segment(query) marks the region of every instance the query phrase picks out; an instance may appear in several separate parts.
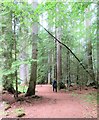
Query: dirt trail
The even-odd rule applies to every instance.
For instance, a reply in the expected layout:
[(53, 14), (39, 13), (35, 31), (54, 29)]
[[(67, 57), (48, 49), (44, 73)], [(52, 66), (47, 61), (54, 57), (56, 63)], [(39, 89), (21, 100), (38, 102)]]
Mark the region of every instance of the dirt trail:
[(14, 111), (15, 108), (23, 108), (25, 111), (26, 115), (23, 117), (28, 118), (93, 118), (91, 117), (96, 118), (97, 116), (96, 111), (96, 107), (94, 112), (93, 114), (93, 109), (89, 104), (85, 103), (81, 100), (77, 98), (72, 96), (70, 92), (57, 92), (57, 93), (52, 91), (52, 86), (50, 85), (38, 85), (36, 88), (36, 95), (42, 96), (41, 98), (36, 100), (32, 100), (30, 103), (22, 102), (20, 104), (20, 102), (12, 104), (12, 108), (7, 112), (11, 113), (12, 112), (12, 114), (8, 114), (10, 115), (6, 117), (15, 117), (15, 116), (12, 111)]

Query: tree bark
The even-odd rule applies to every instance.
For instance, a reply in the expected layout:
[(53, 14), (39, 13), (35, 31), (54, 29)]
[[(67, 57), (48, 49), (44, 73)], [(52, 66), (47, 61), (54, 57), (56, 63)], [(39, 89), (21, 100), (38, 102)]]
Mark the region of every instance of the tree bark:
[[(25, 85), (29, 83), (28, 82), (29, 76), (28, 78), (29, 74), (28, 64), (21, 64), (20, 67), (20, 76), (21, 84)], [(20, 60), (23, 61), (27, 59), (28, 58), (28, 54), (27, 56), (26, 52), (23, 52), (27, 50), (25, 50), (21, 52), (20, 55)]]
[[(36, 62), (37, 58), (37, 41), (38, 27), (37, 23), (33, 23), (33, 34), (32, 32), (33, 36), (32, 47), (32, 59), (36, 61), (34, 61), (32, 62), (31, 67), (31, 73), (30, 77), (29, 86), (27, 91), (26, 96), (30, 96), (35, 95), (35, 91), (37, 76), (37, 60)], [(37, 0), (33, 0), (33, 5), (34, 11), (36, 9), (38, 2), (37, 4)]]
[[(12, 13), (10, 10), (10, 13), (5, 16), (2, 16), (2, 23), (5, 22), (6, 24), (6, 26), (4, 27), (2, 27), (2, 35), (4, 35), (6, 40), (4, 40), (4, 45), (3, 52), (4, 50), (3, 54), (4, 59), (3, 63), (4, 61), (3, 69), (8, 70), (12, 69), (11, 68), (11, 66), (13, 61), (12, 54), (13, 45), (13, 41), (12, 37), (13, 39), (12, 26)], [(8, 74), (10, 75), (3, 75), (3, 88), (9, 92), (14, 93), (15, 93), (14, 86), (13, 88), (13, 83), (14, 75), (12, 74)], [(8, 37), (10, 34), (11, 37), (10, 38)]]
[(85, 19), (86, 33), (86, 37), (87, 45), (86, 43), (87, 48), (87, 52), (88, 66), (88, 70), (91, 75), (91, 78), (89, 75), (89, 79), (87, 84), (88, 84), (92, 83), (90, 84), (94, 83), (95, 85), (95, 76), (93, 66), (93, 62), (92, 58), (93, 60), (92, 56), (93, 58), (92, 49), (91, 36), (90, 31), (91, 21), (90, 23), (90, 18), (88, 18), (88, 16), (90, 13), (90, 12), (89, 8), (86, 8), (85, 15), (86, 18)]
[[(58, 89), (60, 89), (60, 84), (59, 83), (61, 82), (62, 76), (62, 67), (61, 58), (62, 60), (61, 55), (61, 46), (59, 42), (57, 42), (57, 79)], [(61, 33), (60, 35), (61, 29), (59, 28), (57, 28), (56, 33), (57, 40), (58, 38), (61, 42)]]
[(54, 52), (52, 50), (52, 71), (51, 78), (54, 79), (55, 77), (54, 78), (55, 73), (53, 72), (55, 72), (54, 67), (55, 69), (54, 62)]
[(51, 54), (49, 49), (48, 54), (48, 69), (49, 67), (48, 72), (48, 84), (50, 84), (51, 80), (51, 65), (50, 67), (51, 63)]
[(70, 53), (67, 49), (67, 84), (68, 90), (71, 84), (70, 71)]

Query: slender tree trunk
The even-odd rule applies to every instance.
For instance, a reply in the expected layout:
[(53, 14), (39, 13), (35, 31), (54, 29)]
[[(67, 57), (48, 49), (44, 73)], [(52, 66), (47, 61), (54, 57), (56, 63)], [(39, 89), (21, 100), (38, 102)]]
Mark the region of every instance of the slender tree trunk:
[[(12, 35), (13, 37), (12, 32), (12, 12), (11, 12), (5, 16), (2, 16), (2, 24), (5, 20), (6, 24), (6, 27), (2, 27), (2, 35), (4, 35), (6, 39), (4, 43), (6, 44), (4, 44), (4, 48), (3, 51), (4, 49), (3, 55), (5, 59), (4, 62), (4, 66), (3, 64), (4, 68), (2, 69), (9, 70), (11, 69), (11, 67), (13, 60), (12, 56), (13, 42)], [(3, 75), (3, 88), (9, 92), (14, 93), (15, 93), (14, 86), (13, 88), (13, 83), (14, 75), (12, 74), (8, 74), (10, 75)], [(9, 39), (9, 34), (11, 36)]]
[(79, 64), (77, 64), (77, 74), (76, 78), (77, 76), (76, 80), (76, 84), (79, 85)]
[[(21, 64), (20, 67), (20, 74), (21, 84), (25, 85), (29, 83), (28, 82), (29, 76), (28, 78), (29, 74), (28, 64)], [(20, 54), (20, 60), (23, 61), (27, 59), (28, 57), (28, 56), (25, 51), (27, 50), (25, 48), (23, 52), (23, 48)], [(24, 48), (24, 47), (25, 46), (21, 47)]]
[[(59, 42), (57, 42), (57, 79), (58, 89), (60, 89), (60, 84), (59, 83), (61, 82), (62, 76), (62, 69), (61, 56), (61, 46)], [(59, 28), (58, 27), (56, 31), (57, 31), (56, 37), (60, 40), (61, 40), (61, 34), (60, 36), (61, 29)]]
[[(97, 85), (99, 91), (99, 29), (97, 29), (97, 64), (96, 77)], [(97, 20), (97, 28), (99, 28), (99, 20), (98, 18)], [(99, 6), (99, 2), (97, 2), (97, 10), (99, 11)], [(99, 12), (98, 12), (97, 13), (97, 19), (98, 17), (99, 16)], [(99, 94), (98, 93), (98, 95), (99, 95)], [(99, 102), (98, 101), (98, 103), (99, 103)], [(99, 114), (98, 113), (98, 115), (99, 115)]]
[(71, 84), (70, 71), (70, 53), (67, 49), (67, 84), (68, 90)]
[(90, 74), (91, 72), (92, 78), (91, 76), (89, 81), (92, 83), (94, 82), (95, 84), (95, 78), (93, 66), (92, 53), (92, 48), (91, 41), (89, 40), (87, 45), (87, 49), (88, 61), (88, 67)]
[(54, 79), (55, 78), (54, 75), (54, 52), (52, 52), (52, 71), (51, 78)]
[(50, 84), (51, 80), (51, 65), (50, 67), (51, 63), (51, 54), (49, 49), (48, 54), (48, 68), (49, 66), (48, 73), (48, 84)]
[(88, 14), (90, 14), (90, 12), (89, 8), (86, 8), (85, 14), (86, 16), (85, 20), (86, 26), (86, 31), (87, 35), (86, 33), (87, 47), (87, 52), (88, 64), (88, 68), (89, 72), (91, 75), (91, 77), (89, 77), (88, 84), (93, 83), (95, 83), (95, 76), (93, 67), (93, 63), (92, 56), (93, 58), (92, 49), (91, 36), (90, 31), (91, 21), (90, 23), (90, 18), (88, 18)]
[[(26, 95), (27, 96), (35, 95), (35, 91), (37, 76), (37, 61), (33, 61), (31, 65), (31, 73), (30, 78), (29, 85)], [(38, 27), (37, 23), (33, 23), (33, 34), (32, 32), (33, 36), (32, 47), (32, 59), (37, 60), (37, 41)], [(38, 2), (37, 4), (37, 0), (33, 0), (33, 8), (36, 9)]]
[[(54, 76), (57, 81), (57, 41), (55, 39), (55, 53), (54, 51), (55, 56), (54, 61), (55, 61), (54, 72)], [(56, 26), (55, 28), (55, 37), (56, 35)]]
[[(14, 53), (15, 57), (15, 62), (17, 59), (17, 47), (16, 34), (16, 23), (15, 14), (14, 17), (14, 45), (15, 55)], [(18, 95), (18, 84), (17, 73), (17, 69), (15, 72), (15, 81), (16, 85), (15, 83), (16, 87), (16, 91), (14, 95), (14, 96), (17, 101)]]
[[(21, 84), (24, 85), (28, 85), (29, 77), (29, 68), (28, 64), (21, 64), (20, 67), (19, 72), (20, 70), (20, 76)], [(21, 41), (24, 43), (21, 43), (21, 45), (19, 57), (20, 61), (24, 61), (27, 60), (28, 56), (27, 49), (26, 45), (27, 46), (26, 42), (27, 44), (27, 40), (25, 41)], [(23, 35), (25, 31), (22, 31), (21, 29), (21, 25), (20, 28), (20, 34)], [(26, 33), (28, 34), (28, 30)], [(24, 40), (24, 37), (23, 38)]]

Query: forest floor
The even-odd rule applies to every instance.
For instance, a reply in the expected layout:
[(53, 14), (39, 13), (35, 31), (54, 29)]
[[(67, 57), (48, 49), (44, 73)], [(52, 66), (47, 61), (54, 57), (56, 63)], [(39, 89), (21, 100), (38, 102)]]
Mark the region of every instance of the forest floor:
[[(22, 117), (25, 118), (97, 118), (97, 102), (94, 103), (86, 102), (84, 97), (81, 96), (87, 94), (85, 95), (90, 94), (94, 92), (97, 93), (95, 89), (91, 89), (85, 90), (85, 89), (81, 91), (79, 89), (77, 90), (66, 91), (64, 90), (58, 91), (57, 93), (52, 91), (52, 86), (50, 85), (37, 85), (36, 90), (36, 95), (41, 97), (34, 98), (30, 97), (29, 99), (29, 97), (23, 101), (21, 101), (15, 102), (13, 95), (11, 94), (6, 93), (2, 95), (3, 102), (2, 100), (0, 103), (0, 118), (6, 117), (9, 118), (15, 118), (17, 113), (19, 112), (23, 112), (26, 114)], [(7, 108), (9, 109), (4, 110), (5, 104), (11, 106)], [(9, 100), (9, 104), (8, 103)]]

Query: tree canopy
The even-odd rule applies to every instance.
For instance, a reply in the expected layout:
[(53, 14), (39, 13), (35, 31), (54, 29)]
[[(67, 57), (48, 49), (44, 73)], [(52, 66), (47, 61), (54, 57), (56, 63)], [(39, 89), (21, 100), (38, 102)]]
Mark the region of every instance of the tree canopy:
[[(98, 70), (97, 63), (98, 65), (97, 56), (97, 38), (98, 40), (97, 33), (97, 15), (98, 1), (89, 1), (85, 2), (84, 0), (80, 2), (78, 1), (59, 1), (59, 2), (55, 0), (51, 1), (44, 1), (38, 4), (36, 8), (33, 7), (35, 0), (30, 2), (25, 0), (3, 0), (0, 4), (0, 42), (1, 46), (0, 51), (0, 59), (1, 69), (0, 67), (1, 80), (4, 84), (4, 88), (8, 82), (10, 87), (14, 86), (17, 82), (21, 80), (19, 75), (20, 71), (19, 69), (22, 64), (26, 65), (27, 64), (29, 68), (29, 73), (28, 75), (30, 80), (33, 71), (35, 68), (31, 69), (31, 64), (37, 62), (37, 77), (35, 81), (38, 83), (48, 83), (48, 73), (50, 73), (50, 82), (55, 76), (57, 80), (56, 73), (57, 75), (56, 63), (57, 65), (58, 58), (56, 57), (58, 53), (57, 49), (57, 45), (59, 42), (60, 48), (61, 75), (61, 79), (65, 84), (67, 80), (80, 85), (79, 86), (89, 84), (95, 82), (96, 85), (98, 77)], [(33, 57), (33, 54), (37, 55), (37, 57)], [(58, 34), (60, 39), (56, 38)], [(36, 50), (35, 54), (32, 50)], [(36, 31), (38, 25), (38, 32)], [(35, 29), (34, 34), (33, 33), (33, 29)], [(34, 43), (36, 39), (36, 44)]]

